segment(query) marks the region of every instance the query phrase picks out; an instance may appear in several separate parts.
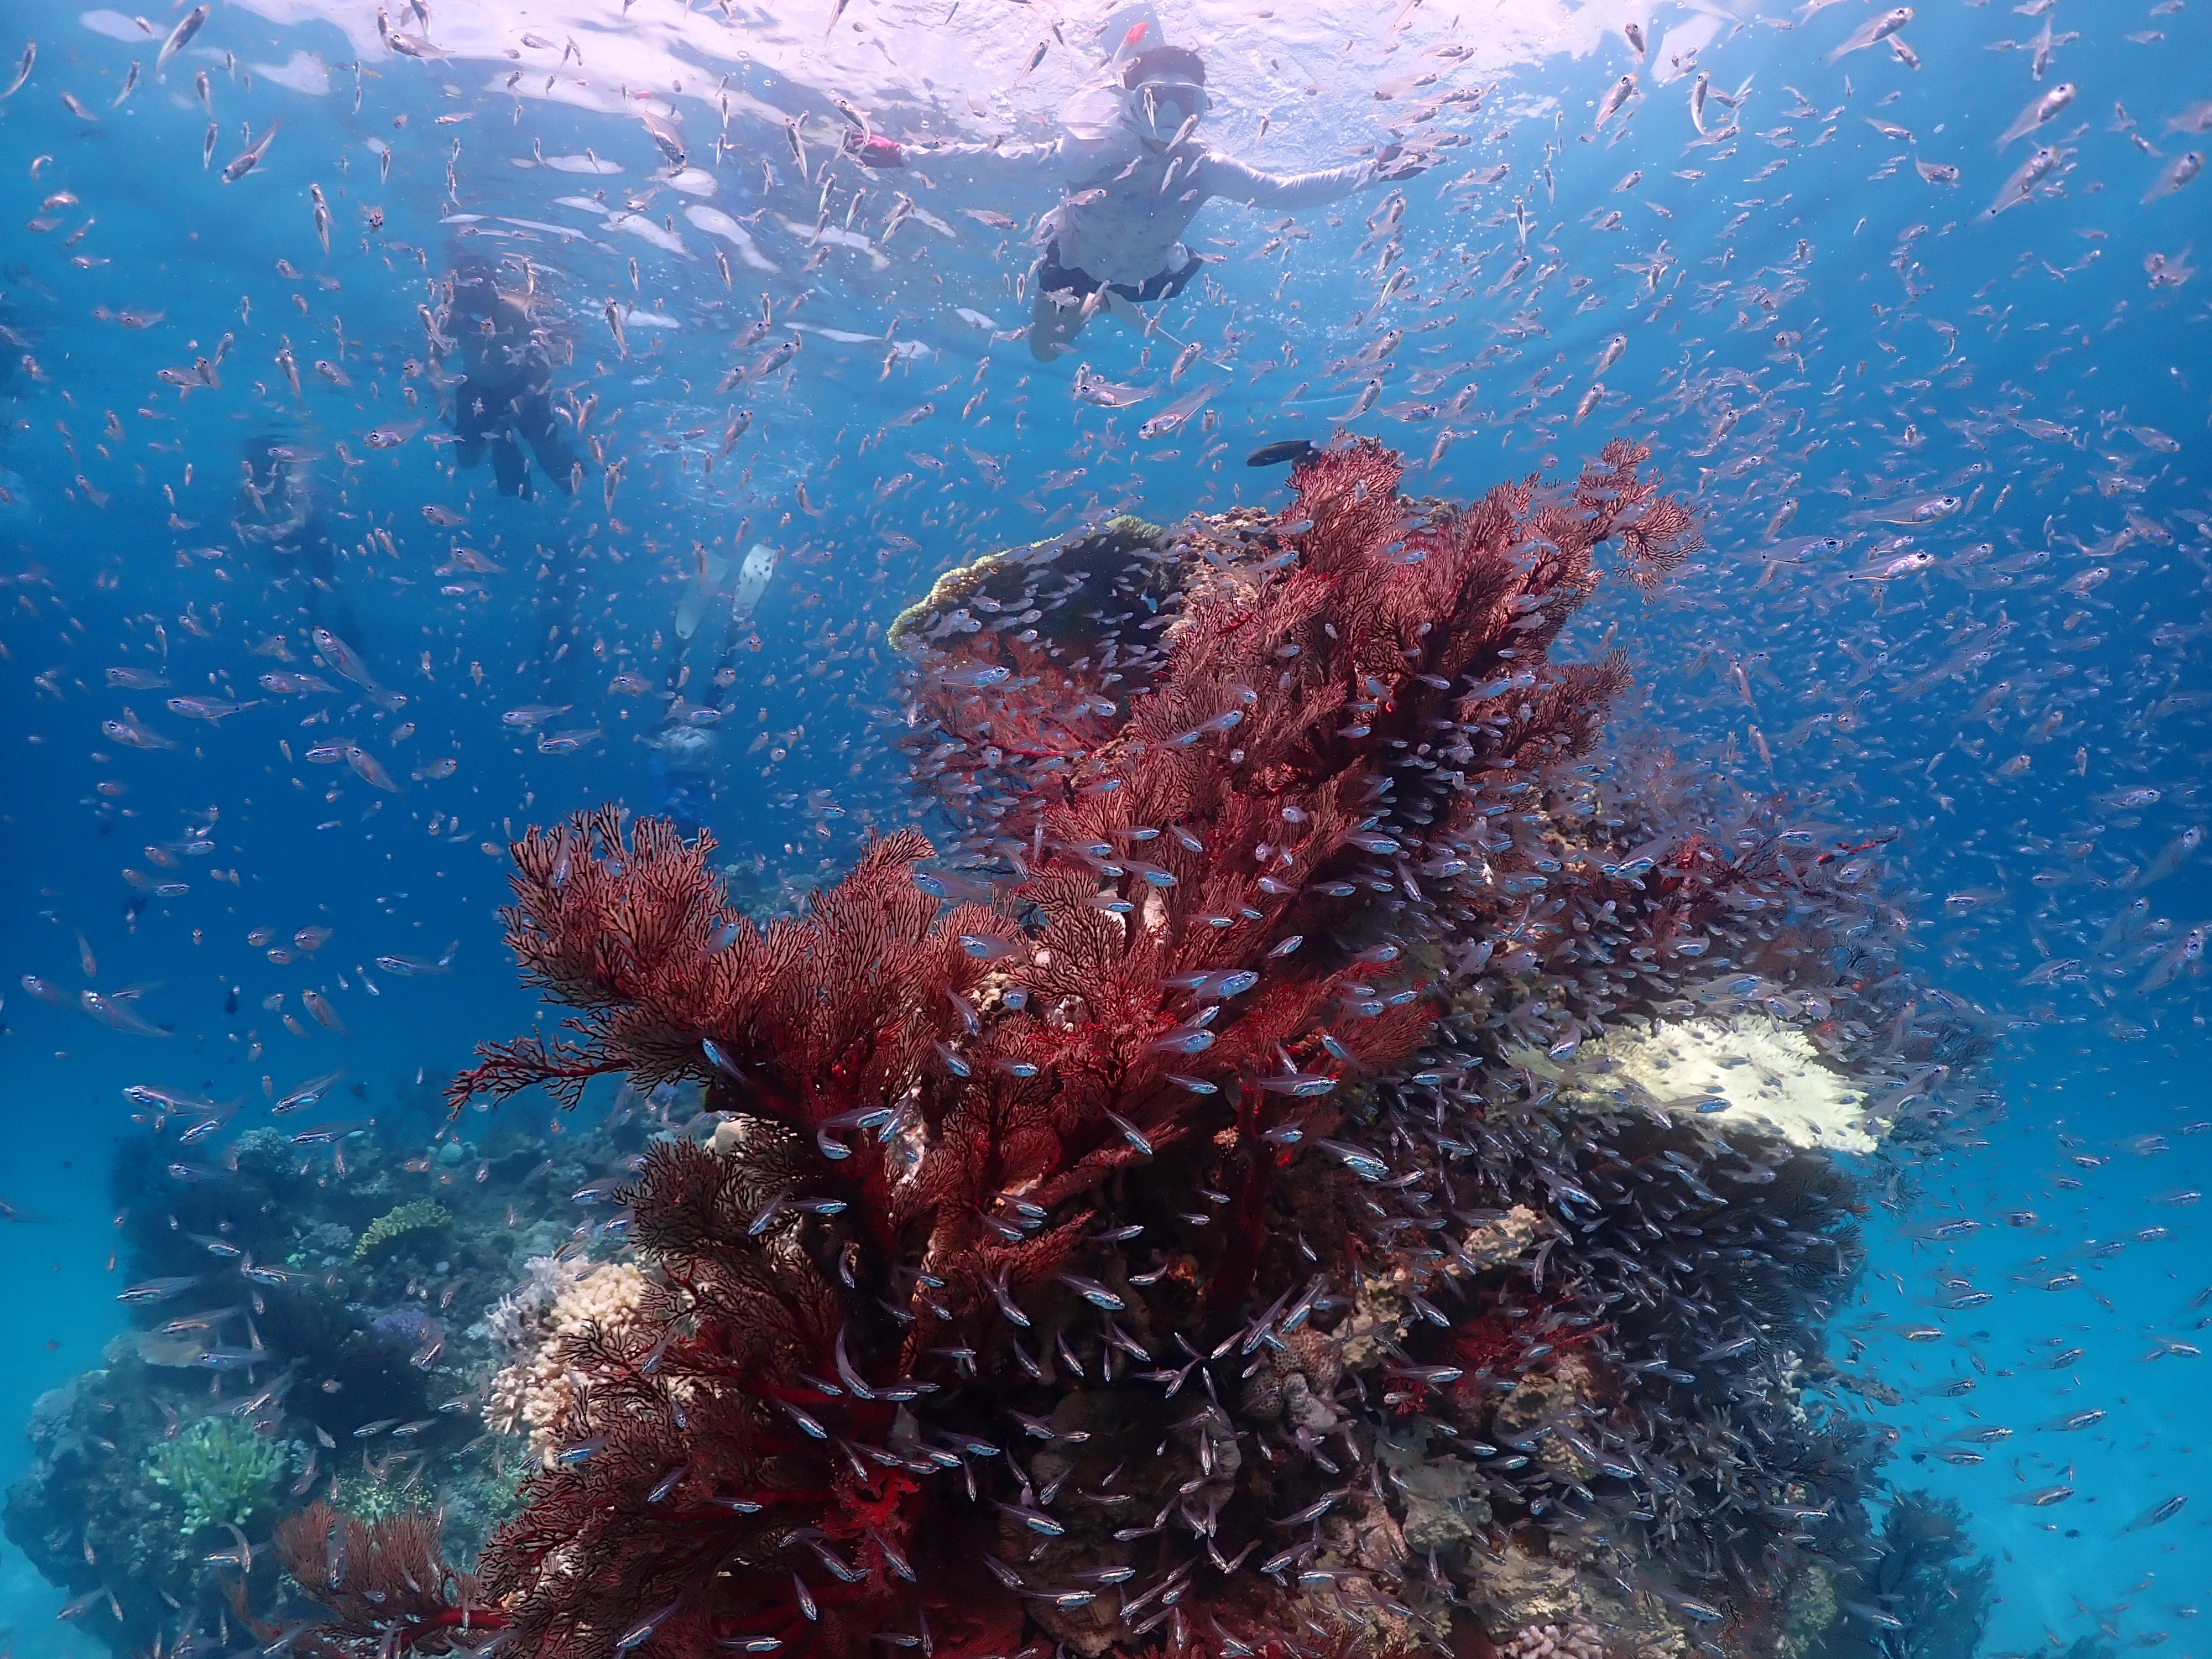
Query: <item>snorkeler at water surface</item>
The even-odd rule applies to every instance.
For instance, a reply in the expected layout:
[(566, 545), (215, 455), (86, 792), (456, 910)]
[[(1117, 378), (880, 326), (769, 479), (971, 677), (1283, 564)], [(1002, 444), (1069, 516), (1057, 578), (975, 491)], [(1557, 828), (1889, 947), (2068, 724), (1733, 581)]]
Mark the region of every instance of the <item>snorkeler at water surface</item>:
[(1376, 184), (1408, 179), (1427, 164), (1392, 143), (1367, 162), (1294, 174), (1267, 173), (1211, 148), (1194, 136), (1212, 104), (1200, 54), (1172, 45), (1141, 46), (1151, 26), (1140, 23), (1124, 42), (1111, 111), (1068, 112), (1062, 137), (1045, 144), (958, 143), (910, 146), (867, 133), (848, 134), (847, 150), (862, 165), (875, 168), (916, 167), (935, 182), (962, 185), (1037, 180), (1060, 184), (1064, 194), (1038, 227), (1042, 252), (1027, 276), (1034, 310), (1028, 338), (1033, 356), (1047, 362), (1061, 354), (1095, 312), (1104, 309), (1126, 323), (1143, 326), (1139, 303), (1175, 298), (1195, 278), (1206, 260), (1180, 240), (1206, 201), (1217, 197), (1255, 206), (1295, 210), (1322, 205)]

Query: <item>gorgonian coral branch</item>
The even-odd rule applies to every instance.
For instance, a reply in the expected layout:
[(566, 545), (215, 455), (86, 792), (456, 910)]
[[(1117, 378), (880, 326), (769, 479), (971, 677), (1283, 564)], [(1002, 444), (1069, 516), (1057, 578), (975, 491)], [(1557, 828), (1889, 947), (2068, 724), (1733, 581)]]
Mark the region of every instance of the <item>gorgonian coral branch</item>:
[(498, 1607), (487, 1602), (474, 1577), (448, 1565), (441, 1550), (439, 1519), (428, 1512), (406, 1512), (368, 1522), (346, 1516), (319, 1500), (277, 1523), (273, 1545), (285, 1571), (309, 1596), (328, 1608), (337, 1622), (326, 1629), (310, 1631), (295, 1644), (301, 1651), (358, 1659), (403, 1652), (422, 1655), (477, 1651), (508, 1624)]

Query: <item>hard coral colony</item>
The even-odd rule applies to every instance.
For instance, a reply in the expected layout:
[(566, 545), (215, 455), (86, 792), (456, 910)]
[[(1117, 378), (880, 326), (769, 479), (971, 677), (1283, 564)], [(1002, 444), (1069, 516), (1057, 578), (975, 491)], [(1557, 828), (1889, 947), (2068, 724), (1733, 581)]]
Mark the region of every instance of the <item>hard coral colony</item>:
[(445, 1570), (416, 1517), (404, 1539), (313, 1508), (283, 1530), (289, 1570), (337, 1620), (302, 1640), (358, 1655), (500, 1644), (561, 1659), (642, 1654), (1276, 1656), (1559, 1647), (1773, 1652), (1795, 1586), (1865, 1540), (1870, 1440), (1814, 1398), (1820, 1320), (1856, 1263), (1850, 1180), (1827, 1156), (1638, 1091), (1621, 1096), (1578, 1048), (1617, 1017), (1763, 1006), (1846, 1052), (1874, 1010), (1880, 919), (1829, 856), (1795, 851), (1785, 818), (1655, 764), (1585, 762), (1629, 676), (1621, 656), (1573, 666), (1548, 654), (1615, 541), (1632, 582), (1659, 580), (1696, 542), (1624, 442), (1567, 488), (1516, 483), (1467, 508), (1401, 498), (1396, 456), (1364, 441), (1304, 459), (1290, 508), (1164, 537), (1152, 572), (1112, 576), (1015, 561), (1013, 602), (943, 629), (913, 671), (917, 773), (961, 830), (956, 872), (913, 830), (887, 834), (803, 916), (756, 927), (728, 907), (701, 840), (606, 808), (519, 842), (509, 933), (532, 984), (577, 1012), (574, 1041), (498, 1042), (449, 1091), (454, 1106), (541, 1085), (573, 1104), (593, 1076), (702, 1083), (719, 1130), (652, 1145), (627, 1195), (645, 1286), (623, 1323), (582, 1322), (557, 1339), (574, 1403), (471, 1579)]

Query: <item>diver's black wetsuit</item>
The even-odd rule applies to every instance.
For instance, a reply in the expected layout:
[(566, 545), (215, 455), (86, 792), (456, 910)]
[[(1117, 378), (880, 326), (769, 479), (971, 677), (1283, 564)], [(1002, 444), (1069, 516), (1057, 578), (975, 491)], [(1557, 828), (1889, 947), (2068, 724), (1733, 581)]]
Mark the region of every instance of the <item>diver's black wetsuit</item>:
[[(672, 819), (682, 833), (692, 836), (710, 826), (717, 785), (725, 769), (720, 763), (720, 723), (735, 696), (734, 667), (739, 650), (749, 642), (758, 648), (750, 611), (740, 614), (733, 608), (727, 612), (704, 685), (700, 707), (713, 711), (713, 719), (685, 727), (665, 728), (656, 735), (650, 768), (657, 811)], [(672, 702), (680, 698), (688, 653), (679, 647), (672, 663), (665, 692)]]
[(337, 550), (316, 495), (310, 463), (304, 451), (280, 438), (263, 438), (248, 446), (232, 524), (242, 546), (263, 554), (273, 579), (283, 584), (299, 578), (302, 593), (301, 605), (308, 627), (326, 626), (357, 649), (363, 644), (362, 626), (337, 580)]
[(550, 396), (553, 370), (550, 356), (534, 335), (526, 301), (499, 289), (488, 261), (470, 258), (456, 272), (449, 321), (459, 378), (452, 386), (459, 464), (474, 469), (489, 452), (498, 488), (505, 495), (527, 498), (534, 494), (522, 445), (526, 443), (546, 473), (562, 493), (574, 493), (579, 459), (554, 412)]
[[(433, 340), (442, 362), (459, 373), (445, 387), (452, 395), (459, 464), (472, 470), (489, 454), (498, 489), (504, 495), (528, 499), (535, 497), (525, 445), (561, 493), (574, 495), (582, 468), (551, 401), (553, 363), (525, 296), (501, 289), (493, 262), (477, 254), (458, 260), (444, 325), (447, 338)], [(570, 660), (582, 556), (571, 537), (556, 528), (534, 551), (543, 573), (533, 592), (541, 695), (549, 702), (563, 700), (583, 670), (582, 658)]]

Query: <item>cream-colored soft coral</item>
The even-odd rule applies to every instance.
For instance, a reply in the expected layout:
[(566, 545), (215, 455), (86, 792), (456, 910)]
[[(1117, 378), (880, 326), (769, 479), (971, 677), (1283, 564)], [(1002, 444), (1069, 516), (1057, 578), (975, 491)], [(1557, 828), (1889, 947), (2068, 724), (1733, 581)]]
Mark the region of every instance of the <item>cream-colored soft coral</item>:
[(617, 1261), (594, 1267), (558, 1288), (544, 1313), (523, 1331), (512, 1359), (492, 1377), (485, 1416), (488, 1425), (500, 1432), (527, 1434), (532, 1452), (550, 1467), (566, 1420), (583, 1403), (593, 1379), (565, 1359), (567, 1340), (594, 1323), (606, 1337), (618, 1339), (633, 1334), (642, 1323), (641, 1304), (647, 1282), (635, 1265)]
[(1565, 1625), (1550, 1624), (1524, 1626), (1498, 1650), (1502, 1659), (1603, 1659), (1605, 1649), (1602, 1637), (1595, 1626), (1586, 1622), (1575, 1622)]

